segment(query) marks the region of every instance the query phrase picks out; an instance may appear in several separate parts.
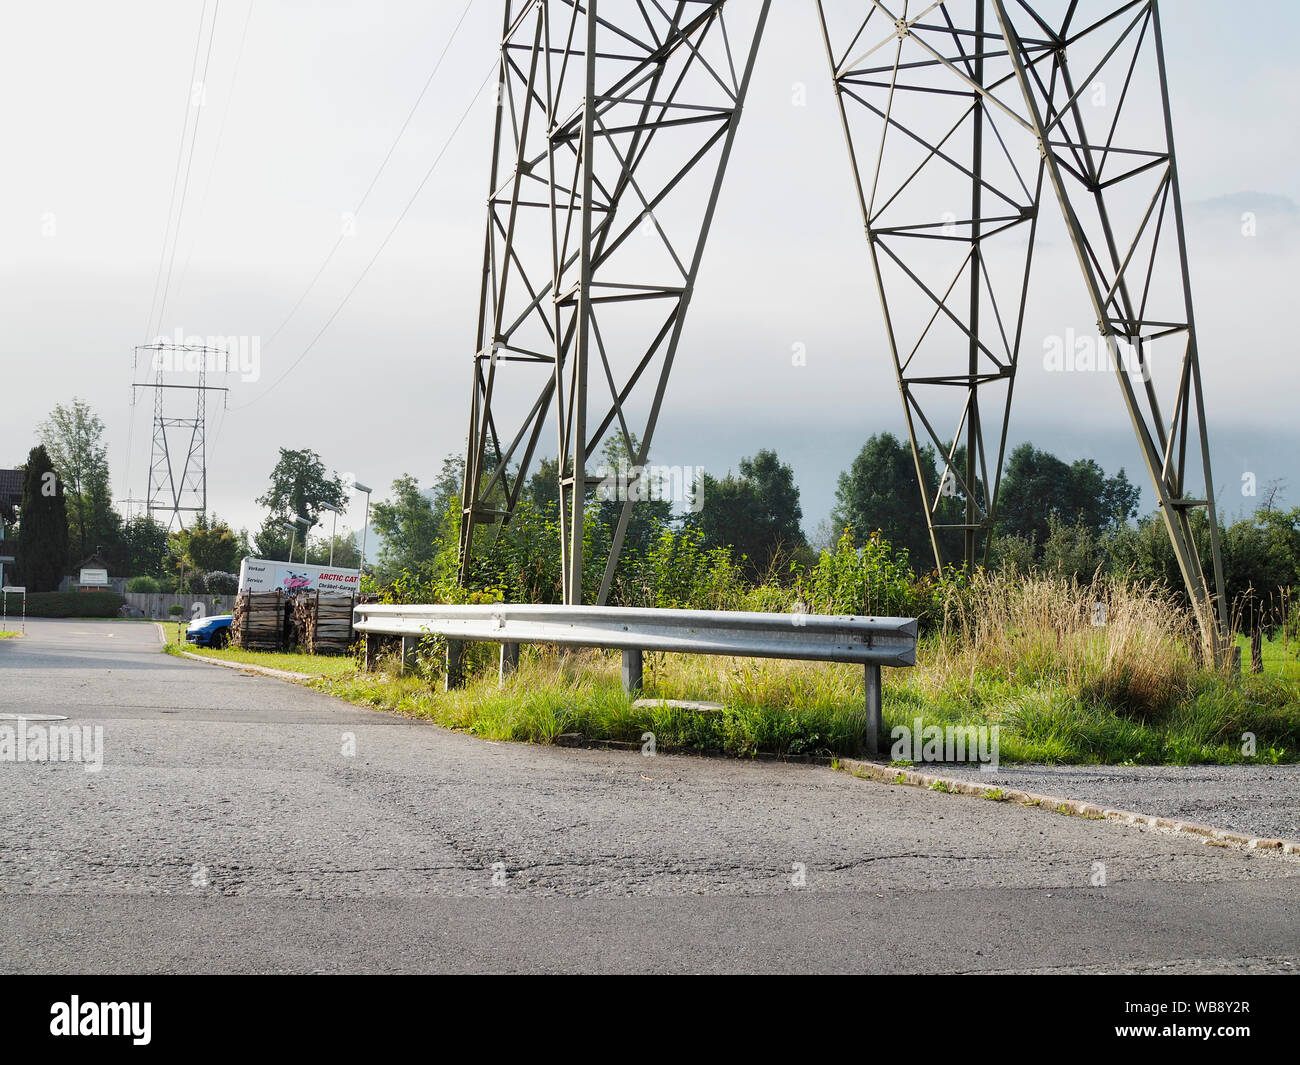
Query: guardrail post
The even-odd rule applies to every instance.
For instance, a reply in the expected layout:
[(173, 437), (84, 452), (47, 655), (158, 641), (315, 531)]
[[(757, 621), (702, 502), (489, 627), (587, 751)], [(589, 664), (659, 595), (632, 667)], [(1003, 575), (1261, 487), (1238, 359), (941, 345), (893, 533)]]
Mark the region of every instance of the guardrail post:
[(401, 641), (401, 672), (404, 673), (415, 668), (416, 664), (416, 652), (418, 645), (418, 638), (413, 636), (402, 636)]
[(500, 645), (500, 666), (499, 670), (500, 680), (503, 683), (518, 670), (520, 644), (507, 642)]
[(371, 634), (363, 635), (364, 672), (373, 672), (377, 665), (379, 638)]
[(447, 647), (446, 690), (450, 691), (464, 686), (464, 678), (462, 665), (463, 641), (447, 639)]
[(630, 694), (641, 692), (643, 685), (643, 652), (639, 649), (624, 649), (622, 653), (622, 676), (624, 691)]
[(868, 662), (865, 666), (865, 690), (866, 726), (865, 746), (867, 755), (874, 757), (880, 757), (887, 748), (883, 717), (881, 665)]

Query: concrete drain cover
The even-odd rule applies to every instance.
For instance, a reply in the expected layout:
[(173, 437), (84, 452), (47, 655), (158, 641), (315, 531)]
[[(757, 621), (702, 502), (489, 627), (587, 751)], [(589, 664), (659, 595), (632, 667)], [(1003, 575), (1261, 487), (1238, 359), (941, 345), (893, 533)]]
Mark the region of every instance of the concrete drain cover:
[(704, 712), (718, 712), (724, 709), (723, 705), (715, 702), (684, 700), (643, 698), (635, 701), (633, 705), (639, 708), (650, 708), (659, 707)]

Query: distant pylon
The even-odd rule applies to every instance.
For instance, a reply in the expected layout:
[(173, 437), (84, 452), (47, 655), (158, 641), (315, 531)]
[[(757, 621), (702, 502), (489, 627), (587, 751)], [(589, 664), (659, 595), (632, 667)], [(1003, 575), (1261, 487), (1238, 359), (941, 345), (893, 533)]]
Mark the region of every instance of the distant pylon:
[[(152, 389), (154, 393), (153, 438), (145, 503), (147, 515), (165, 525), (169, 532), (185, 526), (184, 514), (207, 513), (206, 440), (206, 396), (208, 392), (229, 392), (225, 386), (207, 386), (206, 378), (209, 361), (224, 372), (228, 364), (228, 353), (223, 349), (198, 345), (156, 343), (136, 347), (135, 351), (137, 363), (141, 352), (149, 352), (154, 378), (152, 382), (132, 384), (132, 405), (140, 389)], [(194, 392), (195, 407), (193, 416), (181, 417), (169, 416), (164, 398), (169, 391)], [(165, 374), (177, 372), (196, 373), (197, 384), (173, 383), (165, 379)], [(184, 442), (183, 452), (178, 448), (175, 454), (185, 456), (181, 461), (173, 461), (173, 439)]]

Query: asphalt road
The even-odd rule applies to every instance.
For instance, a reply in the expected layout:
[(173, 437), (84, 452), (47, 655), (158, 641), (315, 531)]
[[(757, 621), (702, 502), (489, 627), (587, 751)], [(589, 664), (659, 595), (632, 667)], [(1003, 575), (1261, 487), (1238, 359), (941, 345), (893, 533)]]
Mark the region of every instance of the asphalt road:
[(67, 724), (103, 728), (103, 770), (72, 763), (0, 761), (0, 970), (7, 972), (823, 971), (856, 972), (1162, 971), (1289, 972), (1300, 970), (1300, 863), (1141, 829), (865, 781), (819, 767), (489, 743), (396, 716), (357, 708), (296, 685), (162, 655), (152, 624), (29, 620), (26, 639), (0, 641), (0, 714), (64, 714)]
[(998, 772), (986, 772), (966, 766), (922, 766), (922, 770), (977, 780), (983, 784), (1087, 801), (1100, 806), (1177, 819), (1260, 837), (1300, 840), (1300, 765), (1239, 764), (1235, 765), (1161, 766), (1065, 766), (1031, 765), (1002, 766)]

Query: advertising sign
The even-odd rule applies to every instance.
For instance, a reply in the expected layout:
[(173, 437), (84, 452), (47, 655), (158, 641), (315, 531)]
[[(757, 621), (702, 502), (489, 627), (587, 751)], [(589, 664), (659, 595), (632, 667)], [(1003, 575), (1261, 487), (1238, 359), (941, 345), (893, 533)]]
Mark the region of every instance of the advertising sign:
[(301, 563), (246, 558), (241, 562), (238, 592), (263, 592), (279, 590), (289, 594), (305, 591), (318, 591), (330, 594), (355, 594), (359, 591), (360, 571), (350, 569), (333, 569)]

